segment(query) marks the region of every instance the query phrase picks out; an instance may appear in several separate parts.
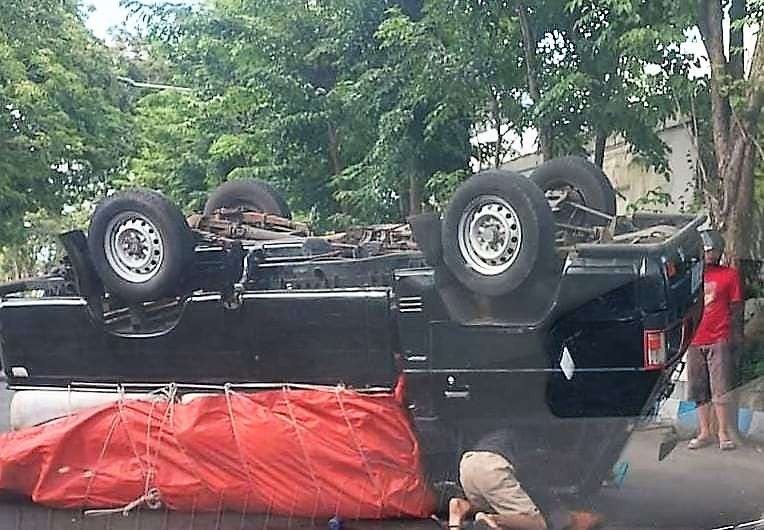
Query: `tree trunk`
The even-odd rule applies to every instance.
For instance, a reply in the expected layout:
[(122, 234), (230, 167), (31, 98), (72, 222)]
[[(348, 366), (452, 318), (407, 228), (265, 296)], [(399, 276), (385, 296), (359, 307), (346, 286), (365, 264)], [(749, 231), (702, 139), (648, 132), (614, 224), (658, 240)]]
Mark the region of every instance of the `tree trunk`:
[(607, 136), (606, 133), (598, 132), (595, 139), (595, 145), (594, 162), (597, 166), (601, 168), (603, 167)]
[(495, 125), (497, 137), (494, 156), (494, 167), (499, 167), (502, 162), (502, 153), (503, 136), (501, 130), (501, 117), (499, 103), (498, 99), (492, 91), (491, 109), (492, 119)]
[(340, 151), (338, 133), (337, 129), (330, 124), (327, 127), (328, 146), (327, 145), (331, 166), (332, 175), (337, 175), (343, 171), (344, 167), (341, 156)]
[[(755, 154), (753, 146), (749, 142), (744, 151), (740, 165), (735, 164), (739, 169), (739, 185), (734, 203), (730, 204), (723, 221), (726, 238), (726, 252), (732, 265), (739, 269), (741, 260), (748, 256), (750, 249), (750, 235), (753, 231), (752, 221), (753, 211), (753, 191), (754, 181), (753, 177), (755, 162)], [(728, 183), (733, 180), (728, 175)]]
[[(528, 88), (530, 96), (536, 105), (541, 101), (541, 96), (540, 85), (537, 72), (536, 37), (531, 26), (527, 9), (522, 2), (517, 2), (517, 9), (523, 41), (523, 45), (526, 64)], [(553, 157), (551, 127), (542, 116), (537, 124), (539, 149), (545, 161)]]
[(758, 121), (764, 101), (764, 32), (759, 32), (753, 54), (749, 79), (749, 85), (743, 108), (733, 114), (728, 148), (729, 158), (720, 175), (724, 182), (723, 228), (728, 235), (728, 254), (732, 262), (737, 264), (741, 258), (746, 257), (749, 249), (753, 203), (754, 179), (754, 172), (756, 157), (756, 137)]
[(708, 54), (711, 66), (711, 78), (710, 91), (712, 107), (712, 117), (713, 139), (715, 150), (717, 166), (720, 177), (727, 160), (727, 146), (731, 111), (729, 99), (725, 92), (725, 88), (727, 69), (727, 60), (724, 49), (722, 23), (723, 17), (721, 5), (717, 0), (699, 0), (699, 22), (698, 26)]
[(421, 192), (418, 180), (415, 174), (412, 172), (409, 176), (409, 190), (408, 194), (409, 198), (409, 202), (408, 215), (416, 215), (421, 213)]
[[(736, 265), (748, 255), (753, 209), (754, 171), (756, 159), (756, 138), (758, 121), (764, 101), (764, 32), (760, 31), (757, 36), (745, 91), (739, 103), (733, 108), (730, 102), (729, 84), (745, 79), (741, 58), (733, 52), (729, 61), (725, 55), (722, 34), (722, 8), (719, 0), (698, 0), (699, 26), (711, 65), (711, 93), (713, 139), (716, 162), (716, 176), (720, 183), (721, 197), (719, 201), (710, 203), (714, 219), (725, 234), (727, 243), (726, 253), (731, 262)], [(732, 20), (744, 13), (745, 5), (742, 0), (734, 0), (731, 10)], [(732, 29), (731, 46), (735, 47), (740, 38)]]
[[(744, 44), (743, 35), (743, 26), (736, 28), (730, 28), (729, 51), (729, 73), (733, 79), (743, 79), (745, 74), (744, 71), (744, 57), (743, 48)], [(746, 0), (732, 0), (730, 10), (730, 17), (731, 21), (740, 20), (746, 16)]]

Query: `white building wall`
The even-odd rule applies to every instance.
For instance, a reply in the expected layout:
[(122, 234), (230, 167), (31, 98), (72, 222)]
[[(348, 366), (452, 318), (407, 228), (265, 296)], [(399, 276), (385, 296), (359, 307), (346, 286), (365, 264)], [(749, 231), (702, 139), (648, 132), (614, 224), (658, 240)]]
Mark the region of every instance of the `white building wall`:
[[(660, 135), (671, 151), (668, 156), (669, 178), (652, 169), (648, 169), (629, 151), (629, 147), (625, 142), (614, 140), (607, 145), (602, 169), (610, 179), (618, 193), (618, 213), (627, 213), (629, 205), (647, 197), (652, 190), (669, 194), (671, 198), (671, 203), (665, 206), (658, 204), (640, 204), (640, 210), (648, 209), (665, 212), (683, 212), (692, 208), (694, 200), (696, 165), (697, 159), (691, 135), (682, 123), (665, 128)], [(528, 175), (532, 170), (543, 162), (541, 155), (537, 153), (530, 153), (519, 157), (506, 163), (502, 167)]]
[(640, 209), (652, 209), (674, 213), (687, 211), (693, 207), (695, 188), (696, 157), (691, 136), (683, 125), (676, 125), (661, 132), (660, 136), (670, 149), (668, 157), (669, 172), (668, 176), (660, 174), (653, 169), (648, 169), (629, 152), (627, 144), (622, 142), (607, 147), (602, 168), (612, 181), (615, 188), (619, 193), (618, 202), (618, 212), (626, 212), (629, 205), (647, 197), (653, 191), (670, 194), (671, 202), (665, 206), (654, 204), (641, 204)]

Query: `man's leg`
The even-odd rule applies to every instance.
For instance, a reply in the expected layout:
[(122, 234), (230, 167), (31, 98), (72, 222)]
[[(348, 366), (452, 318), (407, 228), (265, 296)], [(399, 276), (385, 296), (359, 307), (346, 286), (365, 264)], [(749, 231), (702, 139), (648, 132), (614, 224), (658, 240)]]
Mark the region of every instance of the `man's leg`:
[(687, 351), (688, 387), (687, 399), (695, 402), (699, 428), (697, 436), (690, 441), (690, 448), (695, 449), (709, 444), (713, 437), (710, 426), (711, 420), (711, 412), (710, 408), (711, 394), (709, 378), (709, 370), (705, 350), (692, 345)]
[(734, 413), (729, 404), (725, 403), (715, 403), (714, 407), (718, 421), (718, 436), (720, 444), (725, 444), (725, 442), (734, 441), (735, 437), (734, 438), (732, 425)]
[(484, 509), (488, 507), (481, 490), (476, 482), (482, 471), (480, 457), (481, 453), (468, 451), (462, 455), (459, 466), (459, 478), (465, 498), (454, 497), (449, 502), (449, 528), (454, 529), (460, 527), (463, 522), (470, 513), (477, 510)]
[[(496, 529), (521, 530), (547, 530), (546, 524), (543, 517), (539, 514), (530, 515), (522, 514), (487, 514), (483, 512), (478, 512), (475, 517), (476, 522), (483, 522), (492, 528)], [(455, 529), (460, 528), (465, 518), (472, 510), (472, 505), (468, 500), (460, 498), (452, 498), (449, 503), (449, 529)]]
[[(460, 480), (465, 493), (473, 509), (490, 508), (494, 513), (477, 512), (475, 522), (482, 522), (492, 528), (499, 530), (548, 530), (547, 522), (536, 505), (515, 477), (515, 467), (500, 455), (487, 452), (466, 453), (460, 464)], [(567, 512), (566, 521), (561, 523), (566, 530), (589, 530), (600, 525), (603, 519), (597, 514), (586, 512)], [(454, 508), (458, 509), (459, 505), (454, 503)]]
[(488, 514), (479, 512), (474, 519), (483, 522), (493, 528), (525, 530), (547, 530), (545, 521), (539, 510), (515, 477), (515, 470), (511, 463), (499, 454), (488, 452), (467, 453), (460, 464), (460, 477), (465, 494), (476, 509), (490, 508), (494, 513)]
[(703, 441), (712, 439), (713, 435), (711, 433), (711, 407), (709, 402), (698, 404), (696, 410), (698, 419), (699, 429), (697, 439)]
[(736, 377), (736, 365), (733, 353), (726, 340), (710, 346), (708, 358), (711, 392), (718, 423), (718, 435), (720, 446), (724, 449), (734, 449), (734, 428), (733, 423), (735, 415), (732, 409), (734, 405), (734, 392)]

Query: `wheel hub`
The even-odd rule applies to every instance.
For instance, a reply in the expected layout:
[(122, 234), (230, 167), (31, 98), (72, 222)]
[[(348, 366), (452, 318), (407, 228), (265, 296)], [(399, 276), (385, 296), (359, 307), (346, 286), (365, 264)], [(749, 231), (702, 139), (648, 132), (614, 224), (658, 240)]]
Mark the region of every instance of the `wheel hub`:
[(520, 222), (515, 211), (507, 201), (497, 196), (480, 196), (473, 200), (466, 208), (459, 222), (459, 247), (466, 264), (479, 273), (491, 276), (500, 274), (509, 268), (516, 259), (520, 249), (522, 234)]
[(107, 227), (105, 235), (105, 251), (107, 260), (115, 273), (125, 280), (135, 283), (142, 283), (148, 281), (158, 273), (164, 257), (164, 246), (160, 232), (152, 222), (143, 215), (136, 212), (125, 212), (113, 218)]

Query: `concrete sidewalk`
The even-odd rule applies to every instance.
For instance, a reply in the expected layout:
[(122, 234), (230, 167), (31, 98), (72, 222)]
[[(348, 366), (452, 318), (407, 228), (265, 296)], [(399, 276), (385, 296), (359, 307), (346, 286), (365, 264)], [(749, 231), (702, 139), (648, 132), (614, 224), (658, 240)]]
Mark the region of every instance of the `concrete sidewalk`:
[[(747, 383), (734, 391), (739, 397), (740, 408), (738, 410), (738, 429), (741, 434), (750, 441), (756, 443), (764, 443), (764, 408), (762, 404), (764, 397), (764, 378), (760, 378)], [(685, 399), (686, 395), (685, 388), (686, 381), (680, 378), (676, 383), (675, 391), (670, 398), (664, 401), (659, 411), (659, 418), (673, 423), (682, 435), (688, 436), (697, 431), (697, 422), (696, 403)]]

